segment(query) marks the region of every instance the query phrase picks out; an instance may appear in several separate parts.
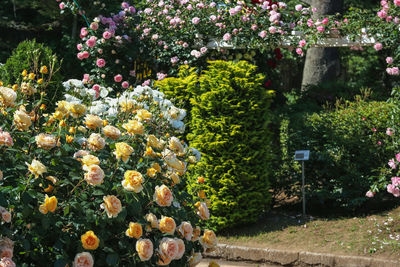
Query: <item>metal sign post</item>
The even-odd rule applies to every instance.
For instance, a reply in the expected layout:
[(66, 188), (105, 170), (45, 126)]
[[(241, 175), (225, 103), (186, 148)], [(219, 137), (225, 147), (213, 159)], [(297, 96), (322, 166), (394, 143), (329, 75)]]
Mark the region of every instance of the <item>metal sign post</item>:
[(309, 155), (310, 151), (308, 150), (301, 150), (295, 152), (295, 160), (298, 161), (302, 161), (302, 200), (303, 216), (307, 215), (306, 214), (306, 204), (305, 187), (305, 174), (304, 165), (304, 161), (309, 160)]

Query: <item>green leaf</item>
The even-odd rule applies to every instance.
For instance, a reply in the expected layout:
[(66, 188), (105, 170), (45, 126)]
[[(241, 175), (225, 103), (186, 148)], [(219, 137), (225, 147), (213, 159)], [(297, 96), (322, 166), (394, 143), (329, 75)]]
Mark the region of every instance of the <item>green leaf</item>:
[(119, 257), (118, 254), (114, 253), (112, 254), (108, 254), (106, 258), (106, 261), (109, 266), (117, 266), (119, 261)]

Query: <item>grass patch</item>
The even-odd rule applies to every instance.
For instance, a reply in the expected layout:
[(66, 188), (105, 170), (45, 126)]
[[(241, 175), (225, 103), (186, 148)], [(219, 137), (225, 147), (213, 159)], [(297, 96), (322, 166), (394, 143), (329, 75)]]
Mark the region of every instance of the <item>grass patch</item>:
[(255, 224), (233, 229), (230, 231), (219, 235), (219, 242), (228, 244), (301, 251), (305, 251), (329, 253), (348, 255), (372, 256), (393, 259), (398, 259), (400, 255), (400, 206), (391, 210), (382, 212), (376, 214), (349, 218), (344, 217), (338, 218), (319, 218), (310, 216), (305, 219), (295, 213), (291, 213), (274, 210)]

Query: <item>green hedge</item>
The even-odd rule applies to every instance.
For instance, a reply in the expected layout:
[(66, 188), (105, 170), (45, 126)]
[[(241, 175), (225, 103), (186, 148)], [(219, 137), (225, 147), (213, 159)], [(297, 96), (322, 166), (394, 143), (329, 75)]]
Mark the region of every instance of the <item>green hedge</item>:
[(191, 103), (192, 107), (190, 126), (191, 130), (187, 137), (191, 146), (202, 152), (202, 161), (194, 168), (189, 190), (194, 191), (197, 187), (196, 181), (198, 176), (205, 176), (205, 183), (203, 187), (210, 201), (211, 217), (211, 225), (219, 230), (250, 222), (256, 221), (263, 212), (268, 209), (271, 197), (269, 191), (269, 177), (271, 173), (270, 162), (271, 135), (268, 129), (268, 125), (271, 117), (269, 108), (271, 101), (271, 97), (262, 86), (265, 77), (257, 72), (256, 66), (243, 61), (237, 63), (221, 61), (209, 62), (209, 68), (199, 77), (199, 85), (193, 88)]

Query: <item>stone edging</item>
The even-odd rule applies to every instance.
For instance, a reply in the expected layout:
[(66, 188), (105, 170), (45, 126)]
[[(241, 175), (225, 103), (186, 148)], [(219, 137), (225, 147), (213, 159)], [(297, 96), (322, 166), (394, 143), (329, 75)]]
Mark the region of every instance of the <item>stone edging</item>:
[(205, 254), (209, 257), (220, 258), (232, 261), (244, 261), (265, 262), (278, 264), (286, 266), (310, 266), (333, 267), (396, 267), (400, 266), (400, 262), (391, 260), (376, 259), (371, 257), (353, 256), (346, 256), (330, 254), (319, 253), (299, 251), (288, 251), (264, 248), (257, 248), (219, 244), (214, 252)]

